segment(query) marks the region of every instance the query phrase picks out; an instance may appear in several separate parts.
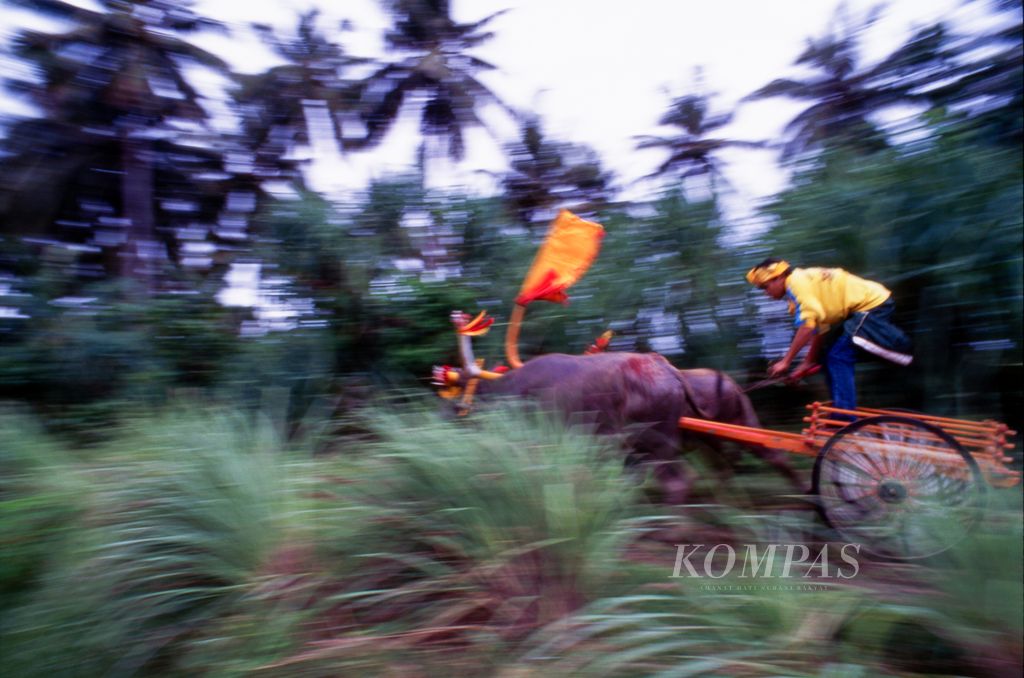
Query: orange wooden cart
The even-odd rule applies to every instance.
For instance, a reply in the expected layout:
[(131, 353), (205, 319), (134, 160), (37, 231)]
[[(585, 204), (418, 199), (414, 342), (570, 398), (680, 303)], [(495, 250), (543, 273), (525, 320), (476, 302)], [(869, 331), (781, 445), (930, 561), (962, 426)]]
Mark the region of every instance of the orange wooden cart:
[(845, 411), (817, 401), (809, 405), (802, 433), (781, 432), (685, 417), (678, 422), (683, 430), (816, 458), (813, 473), (813, 488), (822, 517), (845, 539), (863, 544), (865, 549), (881, 555), (902, 558), (924, 557), (946, 550), (976, 524), (984, 508), (986, 485), (1004, 489), (1020, 483), (1020, 472), (1010, 469), (1013, 431), (1004, 424), (993, 421), (976, 422), (901, 411), (863, 408)]

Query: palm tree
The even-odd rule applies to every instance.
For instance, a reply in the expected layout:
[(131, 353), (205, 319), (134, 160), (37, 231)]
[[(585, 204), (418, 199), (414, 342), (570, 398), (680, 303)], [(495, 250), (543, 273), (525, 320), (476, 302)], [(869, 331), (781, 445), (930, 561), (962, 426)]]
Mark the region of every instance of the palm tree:
[(823, 147), (841, 145), (861, 152), (871, 152), (888, 146), (882, 130), (871, 120), (872, 115), (897, 104), (926, 102), (927, 98), (922, 89), (931, 81), (943, 77), (947, 72), (944, 67), (953, 55), (946, 50), (947, 34), (941, 23), (920, 30), (891, 55), (873, 67), (863, 67), (860, 62), (859, 35), (874, 23), (881, 8), (876, 7), (858, 24), (851, 20), (844, 7), (840, 6), (834, 19), (833, 29), (819, 39), (808, 39), (807, 46), (795, 62), (798, 66), (811, 67), (817, 73), (805, 80), (777, 79), (747, 96), (746, 100), (782, 97), (811, 102), (784, 128), (783, 161)]
[(1005, 23), (994, 31), (960, 40), (956, 51), (952, 65), (947, 71), (947, 78), (939, 84), (926, 90), (926, 95), (934, 105), (969, 112), (971, 125), (985, 133), (990, 139), (1013, 148), (1019, 148), (1024, 140), (1024, 125), (1021, 114), (1024, 102), (1024, 26), (1021, 22), (1022, 0), (989, 0), (993, 14), (1005, 18)]
[(311, 11), (300, 16), (295, 37), (283, 36), (267, 25), (255, 25), (270, 46), (286, 63), (255, 75), (236, 75), (238, 86), (233, 95), (239, 106), (246, 143), (256, 155), (258, 172), (272, 176), (282, 172), (301, 183), (301, 177), (288, 157), (296, 145), (309, 145), (315, 141), (316, 133), (312, 131), (306, 110), (311, 102), (320, 102), (329, 121), (329, 135), (335, 139), (343, 150), (357, 148), (364, 143), (361, 132), (355, 135), (346, 123), (357, 129), (362, 127), (357, 110), (360, 93), (358, 83), (345, 79), (344, 74), (352, 68), (370, 62), (366, 59), (351, 56), (317, 29), (318, 11)]
[(659, 120), (660, 125), (671, 127), (678, 131), (674, 134), (665, 136), (646, 135), (637, 137), (637, 149), (658, 149), (667, 152), (667, 157), (650, 176), (655, 177), (669, 175), (684, 179), (697, 176), (707, 177), (713, 190), (719, 182), (727, 183), (722, 172), (718, 152), (730, 148), (759, 148), (763, 146), (763, 142), (729, 139), (714, 135), (732, 122), (732, 113), (710, 113), (710, 94), (687, 94), (673, 99), (669, 109)]
[(413, 98), (419, 111), (420, 127), (425, 142), (420, 149), (421, 163), (426, 153), (426, 142), (436, 141), (444, 155), (454, 160), (462, 160), (465, 152), (464, 132), (468, 127), (485, 125), (477, 114), (482, 106), (492, 104), (508, 110), (499, 97), (478, 79), (478, 73), (494, 70), (495, 66), (467, 52), (491, 39), (494, 34), (483, 30), (486, 25), (505, 12), (498, 12), (473, 23), (457, 23), (451, 16), (449, 0), (382, 0), (395, 19), (394, 28), (384, 36), (388, 47), (405, 56), (382, 67), (366, 79), (363, 101), (367, 140), (371, 144), (379, 142), (391, 129), (406, 102)]
[(208, 211), (209, 191), (195, 184), (201, 174), (224, 166), (218, 149), (204, 150), (192, 144), (179, 144), (183, 125), (200, 130), (208, 117), (197, 92), (184, 76), (184, 64), (198, 64), (224, 72), (228, 69), (222, 60), (184, 40), (184, 35), (219, 25), (191, 13), (187, 3), (168, 0), (103, 0), (104, 11), (91, 11), (62, 0), (35, 0), (31, 8), (71, 21), (71, 29), (52, 33), (25, 29), (16, 36), (16, 53), (36, 68), (36, 79), (8, 79), (8, 87), (29, 96), (43, 111), (43, 119), (22, 121), (8, 136), (4, 172), (15, 181), (4, 185), (18, 194), (7, 196), (8, 202), (36, 206), (51, 220), (85, 220), (86, 226), (100, 221), (111, 227), (104, 236), (94, 230), (92, 244), (113, 255), (107, 258), (108, 267), (151, 286), (156, 264), (168, 254), (160, 249), (155, 214), (159, 205), (189, 195), (190, 211)]
[[(611, 201), (613, 176), (601, 166), (600, 158), (594, 150), (585, 146), (553, 140), (544, 136), (539, 118), (534, 115), (520, 115), (520, 139), (505, 145), (505, 154), (510, 160), (510, 168), (500, 179), (506, 203), (522, 223), (531, 226), (539, 213), (553, 212), (559, 206), (583, 212), (597, 210)], [(544, 213), (544, 219), (552, 216)]]

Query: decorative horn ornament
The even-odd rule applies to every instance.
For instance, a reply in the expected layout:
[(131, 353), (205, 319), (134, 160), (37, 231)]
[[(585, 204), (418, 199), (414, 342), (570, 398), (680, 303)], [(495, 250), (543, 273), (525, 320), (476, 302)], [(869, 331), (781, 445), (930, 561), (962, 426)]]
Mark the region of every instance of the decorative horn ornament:
[(476, 378), (495, 379), (502, 377), (502, 372), (497, 370), (493, 371), (483, 369), (483, 360), (476, 359), (473, 352), (472, 343), (472, 338), (486, 335), (494, 321), (493, 317), (487, 317), (486, 311), (482, 311), (475, 317), (457, 310), (451, 313), (450, 317), (456, 331), (463, 373), (470, 383)]
[(461, 364), (466, 375), (470, 377), (479, 377), (481, 369), (477, 364), (472, 347), (472, 337), (485, 335), (493, 321), (493, 318), (485, 320), (486, 312), (482, 311), (474, 319), (461, 311), (457, 310), (451, 313), (451, 320), (456, 330)]

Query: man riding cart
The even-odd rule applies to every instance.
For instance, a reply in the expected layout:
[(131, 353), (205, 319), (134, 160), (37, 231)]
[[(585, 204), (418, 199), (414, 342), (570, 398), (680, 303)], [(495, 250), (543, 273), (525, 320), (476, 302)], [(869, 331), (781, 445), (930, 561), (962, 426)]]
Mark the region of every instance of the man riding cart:
[(856, 394), (854, 370), (858, 348), (901, 366), (909, 365), (912, 360), (910, 339), (903, 331), (892, 323), (890, 319), (895, 307), (890, 291), (881, 284), (861, 278), (839, 268), (794, 268), (782, 259), (768, 258), (747, 272), (746, 281), (762, 290), (772, 299), (789, 301), (789, 314), (794, 316), (796, 332), (787, 353), (769, 368), (769, 377), (778, 377), (787, 372), (801, 350), (810, 344), (803, 360), (790, 376), (795, 380), (811, 372), (824, 350), (824, 361), (834, 407), (849, 410), (856, 409)]

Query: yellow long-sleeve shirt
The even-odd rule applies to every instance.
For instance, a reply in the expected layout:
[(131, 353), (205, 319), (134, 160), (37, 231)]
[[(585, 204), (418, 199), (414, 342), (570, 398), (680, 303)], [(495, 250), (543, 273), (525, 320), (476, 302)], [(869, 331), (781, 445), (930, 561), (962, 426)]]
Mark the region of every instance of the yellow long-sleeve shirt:
[(827, 331), (830, 325), (840, 322), (853, 313), (868, 311), (882, 304), (891, 296), (891, 292), (881, 284), (858, 277), (840, 268), (816, 268), (795, 268), (786, 280), (786, 296), (790, 303), (790, 313), (794, 315), (794, 322), (797, 327), (806, 326), (821, 332)]

